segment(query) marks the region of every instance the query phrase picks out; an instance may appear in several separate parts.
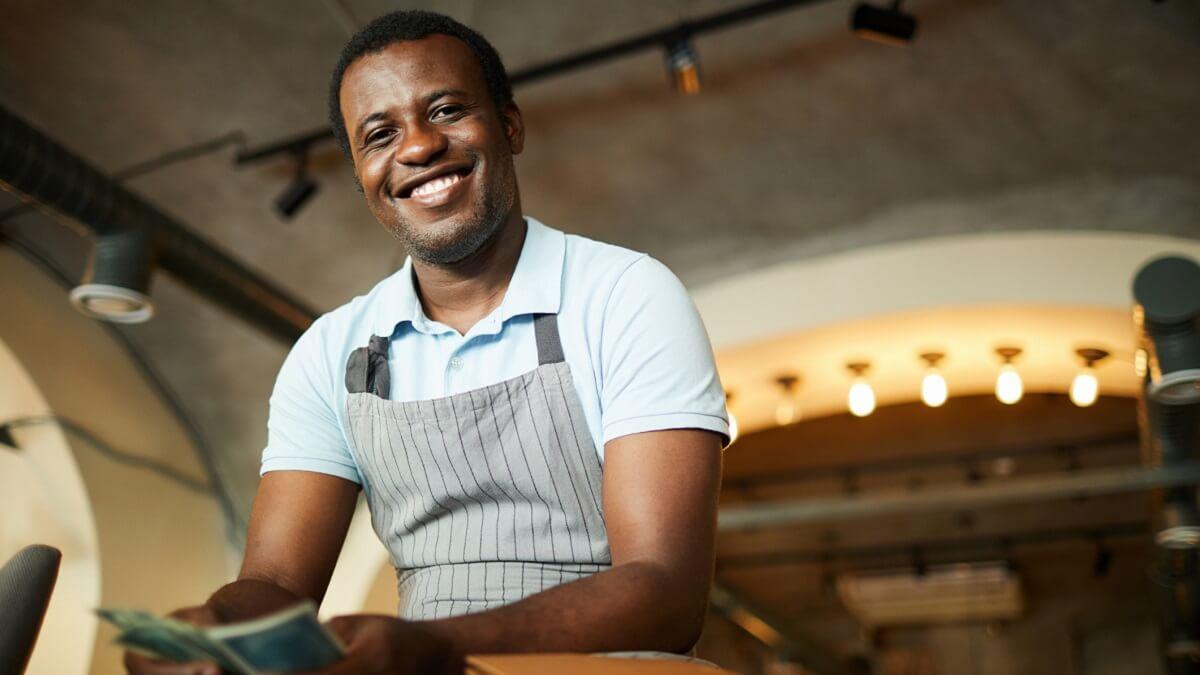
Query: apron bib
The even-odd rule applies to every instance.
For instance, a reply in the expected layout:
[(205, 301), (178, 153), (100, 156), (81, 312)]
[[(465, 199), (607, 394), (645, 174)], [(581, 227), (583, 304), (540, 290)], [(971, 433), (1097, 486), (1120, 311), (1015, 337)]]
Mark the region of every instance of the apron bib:
[(546, 589), (610, 568), (611, 562), (601, 502), (602, 468), (564, 357), (555, 314), (539, 314), (534, 319), (539, 364), (536, 369), (506, 381), (448, 397), (412, 402), (389, 401), (388, 339), (376, 336), (351, 354), (346, 369), (347, 404), (351, 450), (361, 473), (374, 528), (397, 569), (400, 617), (412, 620), (444, 618), (499, 607)]

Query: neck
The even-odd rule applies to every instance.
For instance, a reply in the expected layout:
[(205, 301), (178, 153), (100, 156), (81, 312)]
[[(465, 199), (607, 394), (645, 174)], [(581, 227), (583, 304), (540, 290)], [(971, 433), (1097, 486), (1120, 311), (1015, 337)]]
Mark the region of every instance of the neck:
[(511, 280), (524, 243), (527, 227), (519, 209), (516, 207), (492, 241), (464, 260), (448, 265), (434, 265), (413, 260), (414, 283), (426, 317), (449, 326), (464, 335), (480, 320), (492, 312), (501, 302)]

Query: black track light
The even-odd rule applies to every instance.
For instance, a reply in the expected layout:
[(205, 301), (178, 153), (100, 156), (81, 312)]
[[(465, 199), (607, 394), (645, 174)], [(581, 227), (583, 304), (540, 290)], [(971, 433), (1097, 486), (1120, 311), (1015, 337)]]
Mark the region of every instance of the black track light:
[(917, 24), (916, 17), (900, 11), (901, 0), (894, 0), (889, 8), (883, 8), (863, 3), (856, 6), (851, 16), (851, 29), (858, 36), (884, 44), (895, 46), (906, 46), (914, 37)]
[(146, 228), (131, 228), (101, 235), (96, 241), (83, 282), (69, 293), (70, 300), (81, 313), (93, 318), (119, 323), (140, 323), (148, 320), (154, 315), (154, 307), (148, 293), (154, 264), (155, 250), (150, 231)]
[(307, 170), (308, 156), (309, 152), (307, 147), (295, 153), (296, 168), (293, 180), (275, 200), (275, 208), (280, 217), (289, 221), (307, 202), (315, 193), (319, 186), (308, 174)]
[(701, 92), (701, 81), (698, 55), (689, 37), (684, 32), (667, 46), (666, 61), (673, 85), (677, 92), (683, 95), (695, 95)]

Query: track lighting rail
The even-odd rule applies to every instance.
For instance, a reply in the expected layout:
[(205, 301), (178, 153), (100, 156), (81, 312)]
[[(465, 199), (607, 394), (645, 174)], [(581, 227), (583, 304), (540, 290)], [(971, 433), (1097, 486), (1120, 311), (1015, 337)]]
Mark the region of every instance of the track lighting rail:
[[(828, 0), (765, 0), (710, 15), (565, 56), (511, 72), (510, 81), (514, 87), (546, 79), (652, 49), (668, 49), (680, 40), (726, 28), (775, 13)], [(322, 127), (239, 152), (234, 161), (238, 166), (305, 151), (315, 144), (333, 139), (332, 132), (326, 127)]]

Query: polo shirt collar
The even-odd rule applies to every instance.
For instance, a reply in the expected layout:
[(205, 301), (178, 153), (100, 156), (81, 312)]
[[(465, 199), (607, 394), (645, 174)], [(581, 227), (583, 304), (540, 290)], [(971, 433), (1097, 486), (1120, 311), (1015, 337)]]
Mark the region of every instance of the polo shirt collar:
[[(565, 233), (550, 228), (533, 218), (526, 216), (527, 231), (520, 256), (502, 302), (495, 314), (498, 320), (494, 332), (499, 332), (499, 325), (516, 316), (545, 313), (559, 313), (561, 306), (562, 279), (565, 259)], [(413, 284), (412, 260), (409, 256), (401, 269), (386, 281), (381, 293), (373, 329), (375, 335), (390, 336), (401, 323), (408, 322), (422, 332), (431, 332), (432, 321), (426, 317)]]

